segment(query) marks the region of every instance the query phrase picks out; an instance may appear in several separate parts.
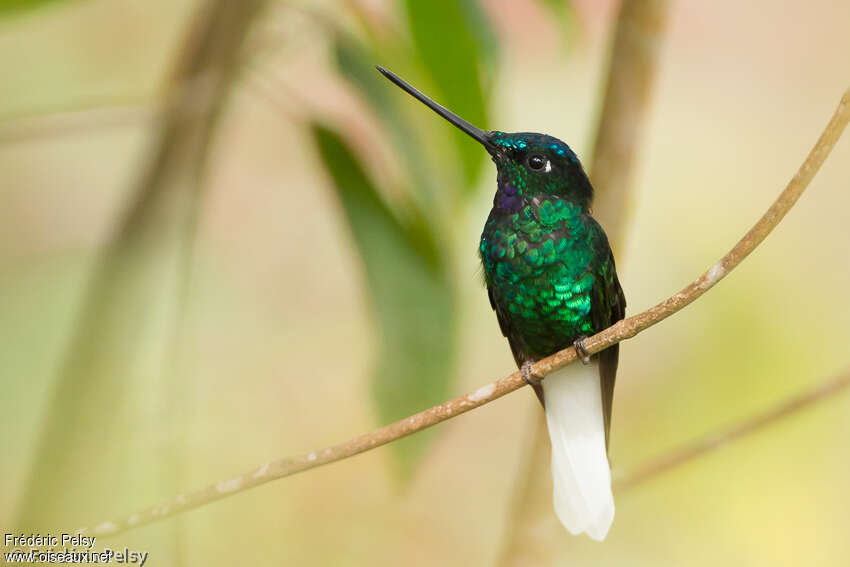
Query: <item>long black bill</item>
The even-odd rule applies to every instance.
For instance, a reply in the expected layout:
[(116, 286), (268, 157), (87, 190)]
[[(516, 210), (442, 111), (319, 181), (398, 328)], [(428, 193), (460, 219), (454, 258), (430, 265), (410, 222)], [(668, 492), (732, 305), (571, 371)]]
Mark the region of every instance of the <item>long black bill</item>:
[(461, 130), (480, 143), (492, 154), (498, 151), (498, 147), (493, 144), (491, 140), (491, 133), (476, 127), (436, 102), (424, 94), (394, 73), (380, 66), (376, 66), (377, 70), (392, 82), (430, 108), (439, 115)]

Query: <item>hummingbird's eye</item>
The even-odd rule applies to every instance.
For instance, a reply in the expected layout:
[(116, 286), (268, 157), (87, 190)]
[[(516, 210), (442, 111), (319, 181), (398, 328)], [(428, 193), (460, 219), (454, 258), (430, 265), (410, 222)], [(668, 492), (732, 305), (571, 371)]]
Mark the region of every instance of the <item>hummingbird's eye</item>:
[(546, 158), (539, 154), (532, 154), (528, 159), (528, 164), (531, 169), (535, 170), (539, 170), (543, 169), (547, 162)]

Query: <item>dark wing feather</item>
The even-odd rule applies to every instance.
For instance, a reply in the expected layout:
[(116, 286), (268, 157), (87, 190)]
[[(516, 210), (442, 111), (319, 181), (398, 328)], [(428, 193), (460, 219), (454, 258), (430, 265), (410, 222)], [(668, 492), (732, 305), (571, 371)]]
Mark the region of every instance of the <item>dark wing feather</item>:
[(488, 287), (487, 290), (491, 307), (496, 313), (501, 332), (505, 337), (509, 337), (509, 321), (502, 313), (494, 296), (494, 292), (492, 288)]
[[(492, 309), (496, 312), (497, 318), (502, 334), (507, 338), (513, 354), (516, 363), (518, 367), (522, 367), (524, 362), (534, 360), (524, 351), (524, 344), (517, 333), (513, 329), (508, 316), (500, 309), (499, 304), (492, 288), (488, 287), (488, 295)], [(545, 407), (542, 386), (539, 384), (531, 384), (541, 404)]]
[(493, 289), (488, 286), (488, 295), (491, 306), (496, 314), (502, 334), (508, 339), (512, 352), (516, 362), (517, 366), (521, 366), (526, 360), (530, 360), (523, 351), (522, 347), (522, 343), (517, 334), (513, 331), (509, 316), (500, 308), (500, 303), (497, 298)]
[[(624, 318), (625, 314), (626, 301), (616, 273), (613, 257), (609, 257), (607, 269), (603, 273), (607, 276), (601, 281), (597, 280), (598, 290), (592, 309), (592, 315), (597, 333)], [(599, 353), (599, 366), (606, 445), (607, 448), (609, 440), (614, 390), (619, 354), (619, 344), (615, 344)]]

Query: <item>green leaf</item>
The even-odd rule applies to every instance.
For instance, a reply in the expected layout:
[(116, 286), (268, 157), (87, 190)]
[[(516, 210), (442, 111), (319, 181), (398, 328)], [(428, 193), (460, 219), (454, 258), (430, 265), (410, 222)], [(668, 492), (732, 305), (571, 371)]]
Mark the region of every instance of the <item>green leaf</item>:
[[(487, 128), (487, 109), (482, 84), (482, 50), (492, 54), (493, 48), (480, 43), (483, 37), (496, 37), (481, 30), (486, 20), (468, 0), (405, 0), (408, 21), (416, 54), (431, 77), (438, 92), (438, 101), (454, 112), (480, 128)], [(461, 132), (456, 130), (452, 134), (463, 168), (466, 185), (470, 190), (484, 162), (486, 154), (477, 143)]]
[[(453, 360), (455, 338), (454, 297), (446, 272), (446, 261), (437, 244), (433, 234), (422, 221), (404, 225), (393, 215), (368, 177), (352, 151), (336, 133), (315, 123), (311, 128), (322, 160), (330, 175), (364, 266), (369, 295), (380, 342), (373, 387), (378, 413), (382, 422), (394, 421), (442, 401), (447, 395)], [(402, 474), (409, 475), (426, 445), (426, 436), (418, 434), (393, 445)]]
[(499, 40), (486, 14), (477, 0), (459, 0), (467, 24), (478, 46), (479, 55), (483, 71), (482, 76), (484, 95), (489, 91), (489, 80), (495, 76), (500, 53), (500, 47)]
[(359, 91), (381, 121), (392, 138), (393, 144), (404, 161), (407, 171), (410, 175), (420, 200), (433, 201), (435, 196), (433, 176), (430, 174), (422, 147), (420, 135), (409, 123), (398, 110), (399, 93), (388, 87), (388, 83), (376, 70), (374, 64), (376, 58), (353, 39), (336, 36), (333, 47), (337, 66), (342, 76)]

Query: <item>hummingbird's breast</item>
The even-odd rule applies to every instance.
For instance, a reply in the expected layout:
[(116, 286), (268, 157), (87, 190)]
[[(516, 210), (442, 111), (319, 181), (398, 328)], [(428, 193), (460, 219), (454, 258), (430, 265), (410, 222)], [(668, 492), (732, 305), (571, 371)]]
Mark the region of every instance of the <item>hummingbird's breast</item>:
[(578, 336), (592, 333), (593, 327), (590, 315), (594, 282), (595, 233), (587, 221), (587, 215), (576, 205), (552, 195), (527, 200), (514, 212), (507, 208), (493, 207), (481, 237), (480, 252), (486, 282), (497, 312), (508, 320), (515, 340), (524, 342), (524, 349), (529, 355), (544, 356), (567, 346)]

